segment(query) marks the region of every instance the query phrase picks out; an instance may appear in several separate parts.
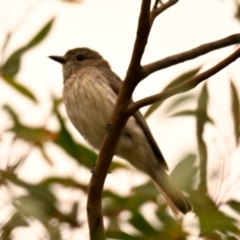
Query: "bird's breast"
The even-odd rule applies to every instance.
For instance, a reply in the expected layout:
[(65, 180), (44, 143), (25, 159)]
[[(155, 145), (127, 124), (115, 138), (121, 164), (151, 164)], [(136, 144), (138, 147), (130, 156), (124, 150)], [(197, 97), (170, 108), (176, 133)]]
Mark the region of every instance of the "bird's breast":
[(106, 124), (109, 123), (111, 115), (116, 99), (116, 94), (112, 90), (108, 84), (108, 80), (103, 76), (100, 71), (94, 68), (93, 69), (89, 68), (78, 72), (70, 77), (66, 82), (64, 86), (63, 93), (63, 99), (66, 109), (68, 115), (71, 121), (76, 128), (80, 133), (91, 145), (97, 149), (99, 149), (106, 130)]

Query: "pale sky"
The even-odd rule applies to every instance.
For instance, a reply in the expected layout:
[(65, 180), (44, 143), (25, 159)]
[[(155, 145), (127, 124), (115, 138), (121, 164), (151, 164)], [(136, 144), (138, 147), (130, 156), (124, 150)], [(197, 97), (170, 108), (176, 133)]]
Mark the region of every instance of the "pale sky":
[[(112, 68), (120, 77), (124, 78), (131, 54), (140, 6), (140, 0), (104, 0), (100, 1), (86, 0), (81, 4), (68, 4), (56, 0), (40, 1), (31, 1), (34, 11), (26, 11), (25, 0), (0, 0), (0, 17), (1, 35), (4, 36), (9, 29), (14, 31), (14, 36), (7, 50), (8, 54), (22, 45), (32, 36), (52, 17), (56, 17), (55, 23), (49, 35), (41, 44), (24, 55), (22, 67), (17, 79), (37, 93), (41, 105), (37, 107), (21, 98), (4, 83), (0, 82), (0, 102), (10, 102), (14, 105), (17, 112), (22, 114), (22, 121), (38, 126), (47, 119), (50, 107), (49, 91), (59, 97), (62, 90), (62, 78), (61, 67), (46, 57), (50, 55), (63, 55), (67, 50), (77, 47), (88, 47), (100, 52), (103, 57), (111, 64)], [(157, 59), (192, 48), (201, 44), (219, 39), (235, 33), (239, 32), (239, 23), (232, 18), (235, 12), (233, 1), (207, 0), (180, 0), (177, 4), (163, 14), (155, 21), (142, 63), (148, 63)], [(194, 122), (191, 118), (168, 118), (164, 113), (168, 102), (148, 120), (150, 127), (164, 154), (171, 170), (175, 166), (176, 162), (189, 151), (196, 152), (196, 146)], [(239, 72), (239, 59), (229, 67), (209, 80), (210, 91), (212, 95), (210, 100), (211, 116), (215, 119), (220, 130), (215, 129), (209, 126), (207, 138), (210, 142), (215, 140), (217, 144), (222, 144), (232, 136), (232, 130), (229, 113), (229, 85), (227, 79), (229, 73), (235, 77), (235, 82), (239, 89), (240, 85), (236, 80), (236, 76)], [(198, 66), (204, 62), (208, 68), (218, 60), (230, 54), (234, 49), (230, 47), (225, 49), (213, 52), (192, 62), (187, 62), (179, 66), (173, 67), (152, 75), (148, 79), (141, 83), (134, 94), (135, 99), (159, 92), (168, 82), (185, 70)], [(57, 160), (54, 167), (50, 167), (40, 160), (28, 161), (19, 175), (29, 178), (33, 181), (39, 181), (45, 175), (53, 174), (79, 177), (79, 172), (75, 171), (76, 164), (72, 161), (66, 161), (67, 156), (54, 147), (49, 142), (48, 146), (50, 154)], [(112, 178), (120, 178), (123, 183), (127, 183), (132, 176), (136, 177), (135, 183), (141, 182), (135, 170), (127, 177), (117, 173)], [(52, 118), (47, 125), (50, 129), (57, 129), (56, 122)], [(81, 137), (69, 123), (75, 137), (81, 141)], [(8, 117), (1, 112), (1, 117), (4, 121), (4, 126), (8, 125), (7, 121)], [(231, 149), (235, 146), (232, 139), (228, 143)], [(189, 108), (194, 109), (196, 103), (190, 103)], [(77, 233), (72, 239), (78, 239), (81, 233)], [(239, 158), (239, 149), (233, 160)], [(90, 173), (83, 173), (84, 176), (90, 177)], [(32, 158), (36, 157), (39, 153), (33, 153)], [(21, 239), (31, 239), (25, 235)], [(0, 47), (4, 39), (0, 38)], [(193, 93), (199, 92), (199, 87)], [(111, 185), (109, 179), (106, 185)], [(210, 152), (214, 159), (214, 152)], [(26, 104), (18, 100), (22, 99)], [(216, 140), (220, 135), (220, 140)], [(87, 236), (87, 230), (84, 236)]]

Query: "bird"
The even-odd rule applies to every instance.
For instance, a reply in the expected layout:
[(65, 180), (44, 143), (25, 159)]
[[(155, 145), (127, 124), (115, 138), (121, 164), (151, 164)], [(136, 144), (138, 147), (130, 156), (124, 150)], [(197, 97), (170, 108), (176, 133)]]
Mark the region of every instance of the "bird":
[[(63, 90), (62, 95), (67, 114), (71, 122), (77, 130), (83, 137), (94, 149), (99, 150), (104, 136), (106, 132), (106, 127), (110, 120), (117, 97), (121, 87), (122, 81), (112, 70), (108, 62), (96, 51), (85, 47), (70, 49), (62, 56), (51, 55), (49, 58), (61, 64), (63, 75)], [(192, 210), (192, 205), (180, 190), (173, 182), (167, 172), (168, 168), (167, 164), (160, 149), (153, 136), (142, 114), (138, 111), (130, 117), (122, 131), (121, 136), (116, 148), (115, 154), (121, 158), (125, 159), (133, 166), (150, 177), (157, 188), (164, 197), (176, 217), (180, 212), (184, 214)]]

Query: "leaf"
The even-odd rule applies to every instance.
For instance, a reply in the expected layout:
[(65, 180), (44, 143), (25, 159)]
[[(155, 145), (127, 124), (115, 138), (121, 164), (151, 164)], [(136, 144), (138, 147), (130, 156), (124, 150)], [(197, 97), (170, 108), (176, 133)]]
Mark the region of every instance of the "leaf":
[(17, 137), (29, 142), (33, 143), (35, 146), (39, 145), (39, 146), (43, 143), (47, 141), (53, 140), (57, 138), (58, 136), (58, 134), (50, 131), (44, 128), (33, 128), (20, 124), (16, 124), (11, 128), (7, 130), (15, 133)]
[(38, 144), (38, 147), (42, 155), (49, 165), (53, 166), (53, 162), (50, 157), (45, 150), (43, 144), (39, 143), (41, 144)]
[(195, 191), (195, 190), (192, 191), (191, 198), (191, 202), (193, 203), (194, 207), (195, 213), (198, 217), (200, 223), (201, 235), (207, 239), (214, 239), (210, 237), (212, 237), (218, 233), (220, 233), (226, 237), (229, 236), (229, 233), (236, 234), (240, 235), (239, 234), (239, 230), (236, 224), (238, 224), (237, 219), (235, 219), (229, 216), (222, 212), (217, 208), (220, 207), (216, 205), (211, 198), (206, 192), (204, 188), (200, 188)]
[(184, 95), (186, 96), (181, 96), (176, 98), (170, 105), (166, 111), (167, 112), (169, 112), (173, 110), (180, 105), (188, 101), (195, 99), (195, 96), (191, 95)]
[(47, 205), (48, 203), (49, 208), (52, 208), (52, 204), (53, 206), (56, 202), (56, 197), (52, 194), (48, 188), (42, 184), (31, 184), (24, 181), (17, 177), (17, 175), (12, 173), (9, 173), (8, 178), (9, 181), (16, 185), (26, 189), (31, 195), (31, 197), (38, 199), (45, 202)]
[[(202, 111), (199, 112), (195, 110), (183, 110), (185, 111), (181, 111), (173, 114), (168, 117), (172, 117), (187, 116), (194, 116), (196, 117), (202, 114)], [(214, 124), (214, 122), (209, 116), (205, 116), (205, 118), (206, 122), (210, 122), (210, 123)]]
[(46, 37), (50, 30), (52, 26), (54, 19), (53, 17), (39, 32), (38, 32), (36, 36), (32, 39), (24, 46), (15, 51), (6, 61), (1, 70), (2, 70), (3, 75), (12, 77), (17, 74), (20, 68), (21, 62), (21, 58), (24, 53), (30, 49), (34, 47), (38, 44)]
[(133, 193), (138, 194), (136, 195), (143, 194), (145, 197), (146, 195), (146, 199), (150, 199), (155, 196), (158, 192), (157, 188), (156, 188), (152, 182), (153, 181), (148, 181), (148, 182), (139, 186), (133, 188)]
[(131, 217), (129, 221), (137, 230), (141, 232), (145, 235), (147, 236), (149, 235), (153, 235), (158, 233), (159, 232), (155, 229), (153, 227), (139, 212), (135, 212), (132, 217)]
[(235, 18), (239, 21), (240, 21), (240, 5), (237, 5), (237, 10), (235, 14)]
[(41, 183), (42, 185), (50, 187), (54, 184), (59, 184), (65, 187), (74, 187), (78, 189), (80, 189), (86, 193), (87, 193), (88, 186), (84, 184), (82, 184), (71, 178), (65, 177), (67, 178), (57, 177), (51, 177), (44, 179)]
[(12, 118), (13, 122), (14, 120), (13, 126), (9, 129), (6, 131), (13, 131), (11, 132), (15, 133), (16, 137), (20, 138), (28, 142), (31, 142), (35, 144), (40, 146), (43, 143), (47, 141), (56, 139), (58, 137), (58, 133), (52, 132), (42, 127), (36, 128), (34, 128), (24, 125), (19, 121), (18, 116), (15, 112), (10, 106), (6, 104), (6, 105), (3, 106), (3, 109), (7, 111)]
[(189, 154), (182, 160), (178, 163), (174, 169), (171, 174), (171, 177), (174, 181), (180, 188), (181, 189), (188, 191), (192, 188), (192, 186), (193, 180), (196, 175), (197, 171), (198, 170), (196, 166), (194, 166), (196, 161), (196, 155), (192, 154)]
[(205, 142), (204, 141), (203, 136), (205, 123), (209, 122), (209, 118), (207, 113), (208, 99), (208, 92), (206, 83), (205, 83), (199, 96), (197, 108), (196, 122), (197, 138), (198, 149), (200, 160), (199, 169), (199, 173), (200, 181), (199, 186), (202, 190), (203, 191), (207, 191), (207, 161), (208, 157), (207, 152), (207, 147)]
[(202, 128), (201, 130), (202, 132), (203, 128), (204, 124), (208, 122), (210, 118), (209, 117), (207, 112), (208, 102), (209, 95), (208, 94), (207, 86), (208, 85), (204, 84), (201, 92), (198, 99), (197, 114), (197, 118), (199, 126), (200, 127)]
[(44, 199), (39, 199), (35, 197), (30, 195), (24, 196), (19, 197), (15, 200), (14, 205), (20, 214), (21, 214), (26, 217), (31, 217), (35, 218), (39, 220), (46, 226), (47, 226), (47, 217), (49, 213), (53, 212), (54, 207), (52, 202), (51, 205), (50, 205), (45, 202), (44, 203)]
[(12, 232), (15, 228), (20, 227), (24, 227), (28, 226), (28, 224), (23, 215), (18, 212), (15, 212), (10, 219), (10, 220), (6, 221), (8, 222), (2, 226), (1, 227), (1, 238), (2, 240), (6, 240), (11, 239), (10, 237)]
[(183, 229), (182, 222), (179, 218), (179, 221), (178, 221), (169, 215), (165, 209), (161, 208), (159, 208), (156, 213), (156, 215), (159, 219), (163, 225), (161, 228), (161, 232), (159, 232), (159, 236), (155, 239), (167, 240), (174, 239), (179, 240), (183, 240), (187, 239), (188, 233)]
[(151, 201), (155, 203), (157, 202), (157, 198), (159, 195), (159, 193), (152, 181), (148, 181), (148, 182), (139, 186), (133, 188), (132, 191), (132, 195), (129, 197), (128, 202), (128, 206), (129, 210), (134, 211), (135, 211), (142, 205), (147, 202)]
[[(182, 74), (169, 83), (162, 91), (163, 91), (170, 88), (174, 87), (184, 82), (198, 73), (198, 71), (202, 68), (200, 67), (193, 69)], [(163, 102), (161, 101), (154, 103), (149, 107), (144, 115), (145, 118), (149, 117), (155, 110), (161, 106)]]
[(15, 124), (19, 124), (20, 121), (19, 120), (18, 116), (15, 112), (10, 105), (6, 104), (4, 105), (3, 105), (2, 109), (8, 112), (8, 113), (11, 117)]
[(240, 214), (240, 203), (237, 201), (233, 200), (226, 203), (227, 204), (234, 210)]
[(15, 81), (15, 79), (12, 79), (14, 78), (5, 74), (2, 75), (2, 78), (6, 80), (6, 84), (7, 83), (20, 93), (24, 95), (26, 97), (30, 99), (36, 103), (37, 103), (37, 100), (33, 93), (28, 89), (26, 87)]
[(182, 110), (184, 111), (180, 111), (169, 116), (169, 117), (173, 117), (186, 116), (196, 116), (196, 110)]
[(235, 86), (233, 82), (231, 82), (231, 88), (232, 106), (232, 114), (234, 125), (234, 131), (236, 143), (238, 146), (240, 135), (240, 112), (239, 99), (237, 91)]

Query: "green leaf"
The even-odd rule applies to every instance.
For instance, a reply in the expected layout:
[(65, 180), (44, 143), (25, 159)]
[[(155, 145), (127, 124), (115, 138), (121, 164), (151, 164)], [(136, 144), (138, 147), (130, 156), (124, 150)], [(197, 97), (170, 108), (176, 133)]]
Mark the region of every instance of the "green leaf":
[[(202, 133), (205, 122), (206, 124), (209, 121), (210, 117), (209, 117), (207, 112), (208, 102), (209, 95), (208, 94), (207, 86), (208, 85), (204, 84), (201, 92), (199, 96), (197, 109), (196, 114), (197, 112), (198, 130)], [(212, 119), (211, 122), (213, 122)]]
[(1, 226), (1, 239), (3, 240), (7, 240), (12, 239), (11, 236), (12, 230), (13, 232), (15, 228), (20, 227), (27, 227), (28, 225), (27, 221), (26, 221), (24, 216), (18, 212), (15, 212), (10, 219), (10, 220), (7, 221), (5, 225)]
[(179, 218), (179, 221), (176, 221), (176, 219), (170, 216), (165, 209), (161, 208), (159, 208), (156, 213), (156, 215), (162, 223), (163, 225), (161, 228), (161, 233), (159, 230), (159, 234), (158, 238), (154, 238), (157, 240), (157, 239), (166, 240), (172, 239), (181, 240), (186, 240), (188, 235), (188, 233), (184, 231), (182, 224), (182, 222)]
[(240, 136), (240, 112), (239, 99), (237, 91), (235, 86), (233, 82), (231, 82), (231, 88), (232, 106), (232, 114), (234, 125), (234, 131), (236, 142), (237, 146), (238, 145)]
[(154, 185), (152, 181), (148, 181), (148, 182), (139, 186), (133, 188), (132, 192), (138, 195), (140, 194), (144, 194), (142, 195), (146, 196), (146, 199), (150, 199), (155, 196), (158, 192), (157, 188)]
[(50, 30), (52, 26), (54, 19), (51, 19), (37, 34), (33, 39), (32, 39), (24, 46), (15, 51), (6, 61), (1, 70), (3, 75), (11, 76), (12, 77), (17, 74), (20, 68), (21, 62), (21, 58), (24, 53), (30, 49), (34, 47), (38, 44), (46, 37)]
[(37, 198), (33, 196), (29, 195), (25, 196), (22, 196), (16, 199), (14, 203), (14, 205), (20, 214), (21, 214), (26, 217), (31, 217), (35, 218), (39, 220), (45, 225), (47, 225), (47, 217), (49, 213), (53, 212), (54, 207), (52, 202), (51, 205), (50, 205), (45, 202), (44, 203), (44, 199)]
[(41, 147), (41, 144), (47, 141), (56, 139), (58, 136), (57, 134), (48, 130), (44, 128), (32, 128), (28, 126), (24, 125), (19, 121), (18, 116), (12, 108), (8, 105), (4, 105), (3, 108), (3, 109), (7, 111), (12, 118), (13, 122), (14, 121), (13, 125), (10, 129), (6, 130), (9, 131), (13, 132), (16, 136), (17, 137), (22, 139), (28, 142), (34, 143), (36, 145), (40, 145)]
[(197, 109), (196, 122), (197, 138), (198, 148), (200, 160), (199, 169), (199, 173), (200, 181), (199, 186), (202, 190), (203, 191), (207, 192), (207, 161), (208, 157), (207, 152), (207, 148), (206, 143), (205, 143), (203, 138), (204, 128), (205, 125), (209, 120), (210, 119), (207, 112), (208, 103), (208, 99), (209, 97), (206, 83), (205, 83), (199, 96)]
[(237, 5), (237, 9), (235, 14), (235, 18), (239, 21), (240, 21), (240, 5)]
[(192, 186), (193, 180), (196, 175), (197, 171), (197, 167), (195, 165), (194, 167), (196, 160), (196, 155), (192, 154), (189, 154), (182, 160), (178, 163), (174, 169), (171, 174), (171, 177), (174, 181), (180, 188), (181, 189), (188, 191), (192, 188)]
[(184, 111), (180, 111), (173, 114), (168, 117), (172, 117), (187, 116), (196, 116), (196, 110), (182, 110)]
[(186, 96), (181, 96), (176, 98), (170, 105), (166, 111), (166, 112), (170, 112), (171, 111), (178, 107), (180, 105), (191, 100), (195, 99), (195, 96), (191, 95), (184, 95)]
[[(174, 87), (184, 82), (198, 73), (201, 68), (202, 67), (198, 67), (198, 68), (193, 69), (182, 74), (169, 83), (162, 91), (163, 91), (170, 88)], [(161, 106), (163, 102), (161, 101), (154, 103), (149, 107), (144, 115), (145, 118), (149, 117), (155, 110)]]
[(7, 83), (16, 90), (20, 93), (34, 102), (37, 103), (37, 100), (34, 94), (28, 89), (26, 87), (15, 81), (15, 79), (12, 79), (14, 78), (8, 75), (4, 74), (2, 76), (5, 81), (6, 79), (6, 83)]
[[(171, 115), (168, 117), (172, 117), (187, 116), (194, 116), (196, 117), (202, 114), (202, 111), (199, 112), (195, 110), (185, 110), (178, 112)], [(205, 117), (205, 121), (214, 124), (214, 122), (208, 115), (206, 116)]]
[(240, 202), (233, 200), (226, 203), (228, 205), (234, 210), (240, 214)]
[(26, 189), (30, 194), (32, 198), (39, 199), (49, 205), (49, 207), (50, 207), (56, 203), (56, 197), (52, 194), (48, 188), (42, 184), (31, 184), (24, 181), (17, 177), (17, 175), (12, 173), (10, 174), (9, 172), (8, 179), (9, 181), (16, 185)]
[(131, 217), (129, 221), (137, 230), (141, 232), (145, 235), (147, 236), (149, 235), (153, 235), (159, 232), (155, 229), (153, 227), (139, 212), (135, 212), (132, 217)]
[(84, 184), (82, 184), (71, 178), (65, 177), (67, 178), (57, 177), (51, 177), (44, 179), (41, 183), (42, 185), (50, 187), (54, 184), (59, 184), (65, 187), (74, 187), (78, 189), (80, 189), (86, 193), (87, 193), (88, 186)]
[(14, 122), (14, 124), (19, 124), (20, 120), (19, 122), (19, 118), (18, 116), (15, 112), (10, 105), (6, 104), (4, 105), (3, 105), (2, 109), (8, 112), (8, 113), (11, 117)]

